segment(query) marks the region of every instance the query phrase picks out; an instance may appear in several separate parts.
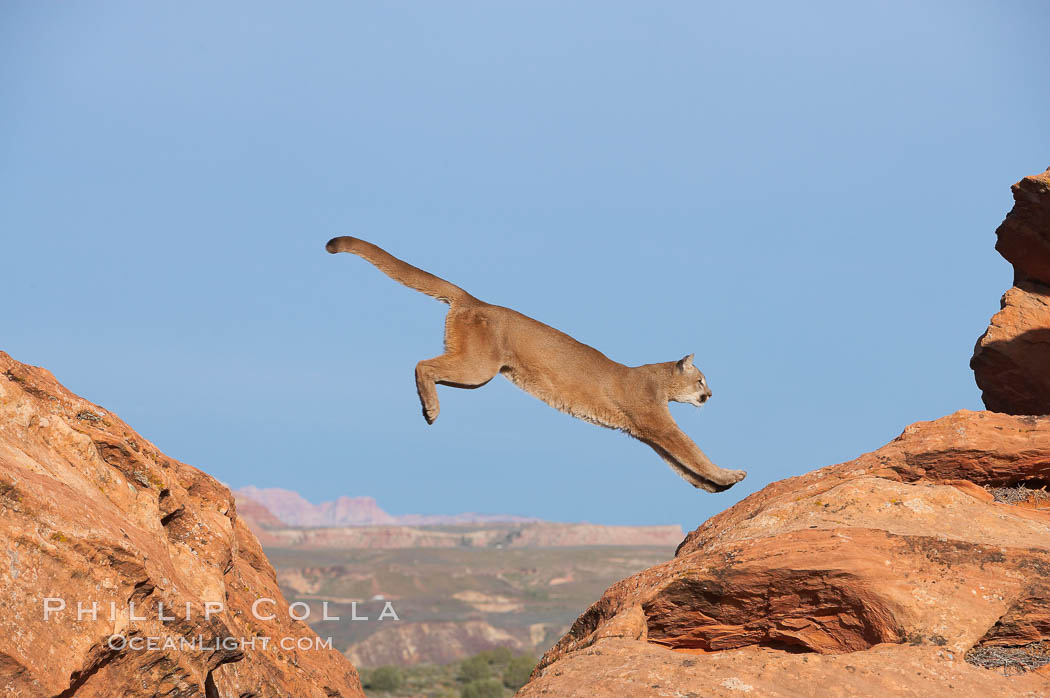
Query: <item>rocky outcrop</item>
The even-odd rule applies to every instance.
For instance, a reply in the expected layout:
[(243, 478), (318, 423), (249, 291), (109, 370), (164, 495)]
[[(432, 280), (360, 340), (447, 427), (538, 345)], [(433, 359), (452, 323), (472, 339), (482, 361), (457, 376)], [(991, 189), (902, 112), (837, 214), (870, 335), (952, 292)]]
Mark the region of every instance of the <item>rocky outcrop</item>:
[[(65, 390), (47, 370), (20, 364), (0, 351), (0, 681), (7, 694), (23, 696), (326, 696), (363, 696), (354, 667), (339, 653), (319, 645), (317, 636), (305, 623), (292, 620), (273, 571), (252, 534), (238, 516), (229, 490), (204, 473), (166, 456), (112, 413)], [(257, 598), (274, 599), (254, 615), (251, 606)]]
[(1042, 174), (1025, 178), (1013, 186), (1015, 205), (998, 229), (996, 249), (1014, 266), (1014, 285), (1002, 298), (1000, 312), (993, 317), (989, 327), (977, 342), (971, 364), (986, 407), (991, 410), (1013, 414), (1050, 414), (1050, 169)]
[(997, 249), (1015, 267), (1015, 284), (977, 345), (971, 364), (989, 412), (962, 411), (935, 421), (911, 425), (893, 442), (856, 460), (771, 484), (703, 524), (681, 543), (674, 559), (613, 585), (545, 656), (520, 696), (852, 696), (856, 695), (933, 696), (982, 695), (1041, 696), (1050, 694), (1050, 471), (1050, 415), (1050, 397), (1050, 170), (1013, 186), (1015, 205), (997, 231)]
[[(966, 662), (967, 653), (976, 648), (1027, 648), (1050, 637), (1050, 504), (1038, 488), (1050, 483), (1050, 419), (961, 411), (938, 420), (910, 425), (896, 441), (853, 461), (774, 483), (704, 523), (681, 543), (674, 559), (613, 585), (547, 654), (520, 696), (853, 696), (1047, 695), (1050, 676), (1045, 669), (1010, 676)], [(1020, 486), (1019, 495), (1000, 502), (989, 488)]]

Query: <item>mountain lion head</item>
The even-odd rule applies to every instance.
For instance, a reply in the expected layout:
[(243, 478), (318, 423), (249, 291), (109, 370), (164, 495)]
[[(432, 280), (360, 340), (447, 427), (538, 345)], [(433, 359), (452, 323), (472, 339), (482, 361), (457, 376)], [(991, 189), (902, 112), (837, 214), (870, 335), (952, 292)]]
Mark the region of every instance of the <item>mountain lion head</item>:
[(669, 393), (669, 401), (691, 404), (698, 407), (702, 405), (713, 395), (702, 372), (693, 365), (694, 354), (690, 354), (677, 362), (674, 366)]

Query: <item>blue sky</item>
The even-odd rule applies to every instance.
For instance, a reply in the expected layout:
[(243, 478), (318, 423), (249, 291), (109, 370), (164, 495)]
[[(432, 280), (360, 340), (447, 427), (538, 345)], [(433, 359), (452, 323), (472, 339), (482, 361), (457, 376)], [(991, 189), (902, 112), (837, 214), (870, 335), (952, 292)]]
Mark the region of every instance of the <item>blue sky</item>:
[[(1050, 10), (1044, 2), (736, 3), (101, 3), (8, 1), (0, 9), (0, 254), (4, 302), (0, 348), (22, 361), (47, 367), (71, 389), (115, 412), (167, 452), (231, 484), (288, 487), (315, 501), (342, 495), (374, 495), (391, 513), (504, 512), (610, 523), (679, 523), (689, 528), (773, 480), (855, 457), (892, 439), (909, 423), (981, 405), (967, 362), (1012, 273), (994, 251), (994, 230), (1011, 204), (1009, 184), (1050, 164), (1050, 103), (1044, 53)], [(673, 360), (693, 351), (715, 394), (706, 407), (673, 406), (679, 424), (722, 466), (749, 469), (750, 478), (723, 495), (695, 491), (638, 442), (558, 413), (499, 378), (476, 392), (439, 387), (443, 412), (434, 427), (423, 423), (414, 389), (413, 364), (440, 353), (445, 305), (394, 283), (357, 258), (324, 254), (323, 243), (337, 233), (363, 237), (491, 302), (532, 315), (628, 364)]]

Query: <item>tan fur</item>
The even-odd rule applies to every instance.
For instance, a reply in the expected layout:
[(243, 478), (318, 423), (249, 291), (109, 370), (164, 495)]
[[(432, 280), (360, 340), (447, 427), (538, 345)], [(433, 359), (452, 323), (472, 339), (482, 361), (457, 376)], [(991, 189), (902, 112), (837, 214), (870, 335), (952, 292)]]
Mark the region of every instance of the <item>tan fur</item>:
[(722, 491), (745, 477), (745, 471), (723, 469), (713, 464), (673, 420), (668, 407), (669, 400), (701, 406), (712, 394), (702, 373), (692, 364), (693, 354), (676, 361), (629, 367), (611, 360), (597, 350), (553, 328), (510, 309), (484, 303), (453, 284), (399, 260), (378, 247), (358, 239), (345, 236), (331, 239), (325, 247), (330, 253), (349, 252), (364, 258), (395, 280), (451, 305), (445, 324), (445, 354), (416, 364), (416, 384), (425, 419), (432, 424), (440, 412), (436, 384), (464, 388), (479, 388), (500, 373), (527, 392), (559, 410), (586, 421), (623, 431), (649, 445), (685, 480), (708, 491)]

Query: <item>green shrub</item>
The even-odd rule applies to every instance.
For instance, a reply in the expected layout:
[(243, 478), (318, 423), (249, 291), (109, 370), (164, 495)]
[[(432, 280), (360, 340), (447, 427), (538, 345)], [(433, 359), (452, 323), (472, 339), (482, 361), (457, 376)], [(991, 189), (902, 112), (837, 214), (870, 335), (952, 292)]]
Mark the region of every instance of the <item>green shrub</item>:
[(487, 678), (473, 681), (464, 686), (461, 692), (461, 698), (503, 698), (504, 691), (500, 681), (494, 678)]
[(536, 587), (533, 587), (526, 589), (524, 594), (528, 599), (536, 601), (547, 601), (549, 598), (549, 592), (544, 589)]
[(510, 689), (517, 690), (526, 684), (537, 662), (533, 656), (523, 655), (514, 658), (509, 662), (502, 675), (503, 684)]
[(388, 665), (379, 667), (369, 672), (363, 682), (365, 688), (380, 691), (395, 691), (401, 688), (404, 683), (404, 676), (402, 670), (396, 666)]
[(510, 649), (505, 647), (497, 647), (492, 649), (480, 652), (477, 656), (483, 657), (490, 665), (498, 665), (506, 664), (511, 661), (513, 655)]
[(459, 680), (467, 683), (487, 678), (491, 676), (491, 671), (490, 664), (483, 655), (479, 654), (462, 661), (460, 666), (458, 676)]

